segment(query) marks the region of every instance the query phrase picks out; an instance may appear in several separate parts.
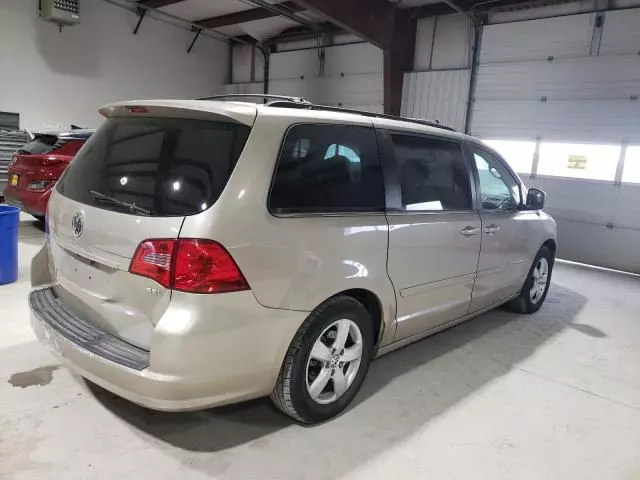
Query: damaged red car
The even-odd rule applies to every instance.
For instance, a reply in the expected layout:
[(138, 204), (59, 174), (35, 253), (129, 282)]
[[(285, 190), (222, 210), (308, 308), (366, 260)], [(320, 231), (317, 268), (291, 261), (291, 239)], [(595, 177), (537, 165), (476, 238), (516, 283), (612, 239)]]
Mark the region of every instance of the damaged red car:
[(40, 220), (44, 219), (51, 190), (69, 163), (95, 130), (77, 129), (66, 131), (35, 134), (34, 139), (19, 149), (14, 156), (9, 166), (7, 187), (4, 192), (5, 202), (18, 207)]

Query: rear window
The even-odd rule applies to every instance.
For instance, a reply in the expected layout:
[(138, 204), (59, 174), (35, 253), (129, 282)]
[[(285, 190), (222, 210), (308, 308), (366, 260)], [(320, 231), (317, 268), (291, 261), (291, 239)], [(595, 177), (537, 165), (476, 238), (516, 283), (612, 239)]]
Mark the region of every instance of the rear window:
[(19, 154), (27, 154), (39, 155), (46, 154), (52, 151), (58, 139), (57, 135), (39, 135), (33, 140), (20, 148), (18, 151)]
[(381, 164), (378, 152), (375, 134), (372, 128), (340, 125), (296, 125), (289, 129), (283, 144), (269, 199), (269, 209), (275, 213), (285, 213), (360, 212), (383, 211), (385, 206), (384, 188)]
[(250, 127), (233, 123), (196, 120), (160, 118), (127, 118), (109, 118), (84, 146), (58, 183), (57, 188), (60, 193), (73, 200), (104, 209), (129, 213), (143, 213), (153, 216), (186, 216), (205, 210), (217, 200), (229, 178), (250, 132)]

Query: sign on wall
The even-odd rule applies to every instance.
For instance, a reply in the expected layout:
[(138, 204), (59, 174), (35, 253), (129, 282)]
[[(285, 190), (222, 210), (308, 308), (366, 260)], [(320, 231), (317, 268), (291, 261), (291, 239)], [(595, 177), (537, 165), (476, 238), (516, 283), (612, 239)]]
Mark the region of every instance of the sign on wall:
[(568, 157), (567, 168), (574, 169), (586, 169), (587, 160), (587, 156), (583, 155), (569, 155)]

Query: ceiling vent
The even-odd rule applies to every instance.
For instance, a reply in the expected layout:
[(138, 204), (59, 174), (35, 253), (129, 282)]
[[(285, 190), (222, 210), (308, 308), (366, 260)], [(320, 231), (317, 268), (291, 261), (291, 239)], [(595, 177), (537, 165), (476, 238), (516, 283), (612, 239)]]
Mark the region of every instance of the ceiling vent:
[(80, 22), (79, 7), (80, 0), (41, 0), (40, 7), (40, 17), (44, 20), (62, 26), (74, 25)]

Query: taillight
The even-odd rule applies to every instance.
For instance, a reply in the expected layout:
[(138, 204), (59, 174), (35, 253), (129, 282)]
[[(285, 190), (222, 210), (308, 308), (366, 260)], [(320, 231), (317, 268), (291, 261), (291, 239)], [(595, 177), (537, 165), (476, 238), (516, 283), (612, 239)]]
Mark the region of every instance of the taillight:
[(221, 293), (245, 290), (249, 289), (247, 282), (233, 259), (223, 246), (214, 241), (201, 239), (180, 239), (176, 240), (145, 240), (138, 247), (130, 265), (130, 272), (153, 279), (166, 288), (192, 293)]
[(148, 109), (142, 106), (126, 106), (125, 108), (129, 110), (131, 113), (140, 114), (145, 114), (150, 113)]
[(145, 240), (138, 247), (131, 262), (129, 270), (132, 273), (153, 279), (166, 288), (170, 288), (171, 284), (171, 270), (172, 258), (175, 246), (175, 240)]
[(39, 181), (33, 181), (28, 183), (27, 188), (28, 190), (39, 191), (45, 190), (52, 182), (52, 181), (41, 180)]
[(179, 239), (175, 259), (173, 288), (181, 291), (199, 293), (219, 293), (245, 290), (249, 288), (247, 283), (231, 255), (218, 243), (210, 240), (188, 239)]

